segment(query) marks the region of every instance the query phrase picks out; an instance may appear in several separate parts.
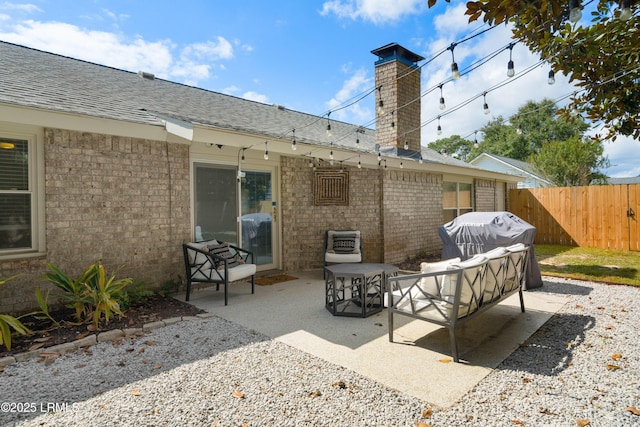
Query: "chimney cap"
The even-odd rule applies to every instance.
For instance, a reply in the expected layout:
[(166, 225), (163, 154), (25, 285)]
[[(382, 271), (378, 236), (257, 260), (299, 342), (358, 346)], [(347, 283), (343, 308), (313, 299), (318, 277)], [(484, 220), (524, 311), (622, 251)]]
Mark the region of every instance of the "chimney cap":
[(425, 59), (425, 58), (413, 52), (394, 42), (373, 50), (370, 52), (372, 53), (380, 58), (380, 62), (379, 60), (378, 63), (385, 62), (396, 59), (401, 59), (414, 65), (418, 62)]

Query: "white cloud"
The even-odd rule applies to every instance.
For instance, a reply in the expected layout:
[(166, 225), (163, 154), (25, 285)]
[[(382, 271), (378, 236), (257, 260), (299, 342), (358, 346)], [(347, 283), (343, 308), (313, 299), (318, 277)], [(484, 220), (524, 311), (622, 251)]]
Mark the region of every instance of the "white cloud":
[(208, 61), (216, 61), (222, 59), (230, 59), (234, 57), (233, 47), (231, 43), (223, 37), (217, 36), (217, 42), (209, 41), (201, 43), (197, 43), (189, 45), (182, 50), (181, 57), (191, 60)]
[[(423, 91), (433, 88), (444, 82), (443, 91), (447, 107), (444, 111), (438, 110), (440, 93), (437, 89), (422, 99), (422, 121), (434, 121), (422, 129), (423, 146), (437, 139), (454, 135), (467, 136), (482, 127), (492, 118), (501, 116), (507, 119), (516, 113), (518, 108), (530, 100), (540, 101), (544, 98), (556, 99), (573, 91), (566, 78), (560, 75), (556, 77), (556, 82), (553, 86), (547, 85), (548, 66), (544, 65), (533, 68), (528, 74), (523, 75), (526, 69), (538, 63), (538, 58), (531, 54), (524, 45), (518, 44), (513, 49), (512, 54), (517, 76), (509, 80), (506, 75), (509, 54), (508, 50), (499, 53), (492, 60), (463, 76), (460, 80), (446, 82), (450, 77), (451, 54), (447, 51), (423, 69)], [(487, 56), (510, 43), (511, 32), (508, 27), (501, 26), (462, 44), (456, 46), (454, 51), (456, 61), (462, 71), (479, 58)], [(441, 40), (448, 38), (447, 27), (443, 23), (436, 35), (436, 39)], [(483, 114), (483, 99), (482, 95), (483, 91), (488, 91), (486, 99), (492, 114), (488, 116)], [(437, 115), (441, 115), (442, 135), (436, 135)], [(444, 14), (460, 14), (461, 10), (457, 8), (448, 8)], [(447, 16), (434, 19), (442, 23), (457, 19)], [(491, 89), (505, 82), (509, 83), (498, 89)], [(470, 102), (465, 106), (461, 105)]]
[[(344, 82), (342, 87), (327, 104), (331, 110), (344, 104), (351, 100), (373, 86), (374, 82), (365, 69), (363, 68), (357, 70)], [(373, 117), (370, 109), (365, 107), (366, 103), (358, 102), (353, 105), (343, 109), (339, 110), (332, 114), (332, 118), (340, 120), (346, 120), (353, 121), (357, 123), (362, 123), (368, 121)], [(349, 66), (344, 66), (342, 72), (349, 73)]]
[(266, 95), (251, 91), (250, 91), (243, 93), (242, 98), (249, 100), (258, 102), (263, 103), (269, 103), (269, 99)]
[(611, 167), (603, 172), (612, 177), (635, 177), (640, 176), (640, 142), (629, 137), (622, 137), (618, 136), (615, 142), (604, 142), (605, 155), (609, 157)]
[(229, 95), (239, 92), (241, 89), (238, 87), (234, 85), (233, 85), (223, 89), (222, 92)]
[(57, 22), (43, 22), (32, 20), (17, 21), (13, 20), (0, 20), (4, 24), (0, 28), (0, 39), (10, 42), (87, 61), (136, 72), (141, 70), (152, 73), (161, 78), (174, 79), (186, 84), (197, 86), (198, 82), (210, 78), (210, 69), (221, 61), (232, 59), (234, 55), (233, 45), (223, 37), (219, 36), (215, 41), (207, 41), (184, 46), (176, 58), (177, 46), (170, 40), (147, 41), (140, 37), (131, 40), (118, 33), (87, 30), (74, 25)]
[(28, 13), (41, 12), (43, 11), (37, 5), (31, 4), (22, 4), (6, 2), (0, 3), (0, 10), (11, 10), (24, 12)]
[(360, 19), (378, 24), (397, 21), (402, 17), (409, 14), (418, 14), (426, 8), (426, 3), (422, 0), (331, 0), (325, 2), (320, 12), (323, 16), (334, 14), (340, 18), (346, 18), (354, 20)]

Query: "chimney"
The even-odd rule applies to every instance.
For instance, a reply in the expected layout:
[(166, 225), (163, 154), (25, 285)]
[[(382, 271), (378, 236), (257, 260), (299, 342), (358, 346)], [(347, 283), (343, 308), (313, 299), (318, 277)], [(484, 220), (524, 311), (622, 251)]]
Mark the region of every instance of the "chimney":
[(423, 57), (408, 50), (396, 43), (391, 43), (370, 52), (379, 57), (375, 64), (376, 104), (376, 142), (380, 147), (380, 151), (408, 157), (418, 157), (421, 150), (420, 136), (421, 114), (421, 94), (420, 69), (417, 64)]

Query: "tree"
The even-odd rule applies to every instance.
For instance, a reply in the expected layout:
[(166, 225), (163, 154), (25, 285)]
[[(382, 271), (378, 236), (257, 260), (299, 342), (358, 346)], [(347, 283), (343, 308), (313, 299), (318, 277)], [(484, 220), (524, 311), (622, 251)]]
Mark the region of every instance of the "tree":
[(586, 138), (572, 137), (563, 141), (550, 141), (543, 143), (539, 151), (531, 156), (531, 161), (537, 171), (558, 186), (585, 186), (596, 180), (606, 179), (605, 175), (598, 170), (609, 166), (609, 161), (603, 154), (604, 148), (601, 140), (594, 138)]
[[(637, 0), (620, 0), (621, 5), (614, 1), (598, 0), (597, 7), (592, 13), (591, 25), (585, 27), (572, 23), (569, 7), (573, 2), (565, 0), (479, 0), (467, 2), (467, 13), (470, 22), (481, 18), (491, 25), (511, 22), (513, 26), (513, 38), (522, 41), (533, 52), (549, 63), (555, 73), (562, 72), (581, 89), (571, 98), (571, 104), (559, 112), (568, 118), (577, 110), (594, 123), (601, 122), (608, 131), (603, 137), (614, 141), (618, 134), (640, 139), (640, 70), (640, 18), (637, 13)], [(437, 0), (428, 0), (429, 7), (436, 4)], [(628, 8), (623, 16), (621, 4)]]
[(468, 140), (463, 138), (458, 135), (453, 135), (450, 137), (440, 139), (428, 144), (428, 147), (440, 153), (441, 154), (450, 156), (466, 162), (470, 161), (475, 157), (474, 152), (474, 142)]

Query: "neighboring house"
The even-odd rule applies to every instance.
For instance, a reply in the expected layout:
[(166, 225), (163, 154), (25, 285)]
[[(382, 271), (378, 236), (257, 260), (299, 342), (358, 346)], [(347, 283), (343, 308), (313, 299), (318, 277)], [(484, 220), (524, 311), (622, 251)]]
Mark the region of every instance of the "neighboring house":
[(34, 308), (36, 287), (49, 288), (41, 278), (49, 262), (75, 276), (99, 258), (109, 271), (121, 267), (119, 275), (142, 279), (151, 289), (184, 276), (181, 243), (211, 237), (242, 244), (255, 252), (260, 270), (278, 269), (288, 271), (320, 268), (323, 264), (322, 241), (326, 229), (358, 229), (362, 231), (364, 261), (398, 263), (421, 251), (438, 252), (442, 246), (436, 228), (457, 215), (472, 210), (488, 211), (508, 209), (507, 194), (520, 177), (483, 170), (423, 148), (420, 143), (420, 102), (406, 102), (420, 98), (419, 56), (393, 43), (376, 50), (376, 105), (383, 100), (386, 113), (379, 115), (375, 130), (274, 106), (268, 105), (163, 80), (144, 72), (133, 73), (11, 44), (0, 43), (0, 277), (21, 275), (0, 288), (0, 312), (18, 312)]
[(518, 183), (517, 188), (534, 188), (551, 187), (555, 186), (553, 183), (536, 173), (533, 169), (531, 165), (523, 161), (488, 153), (482, 153), (468, 163), (480, 168), (497, 172), (515, 175), (522, 178), (522, 181)]
[(613, 185), (635, 184), (640, 184), (640, 176), (636, 177), (632, 177), (612, 178), (607, 178), (607, 183)]

